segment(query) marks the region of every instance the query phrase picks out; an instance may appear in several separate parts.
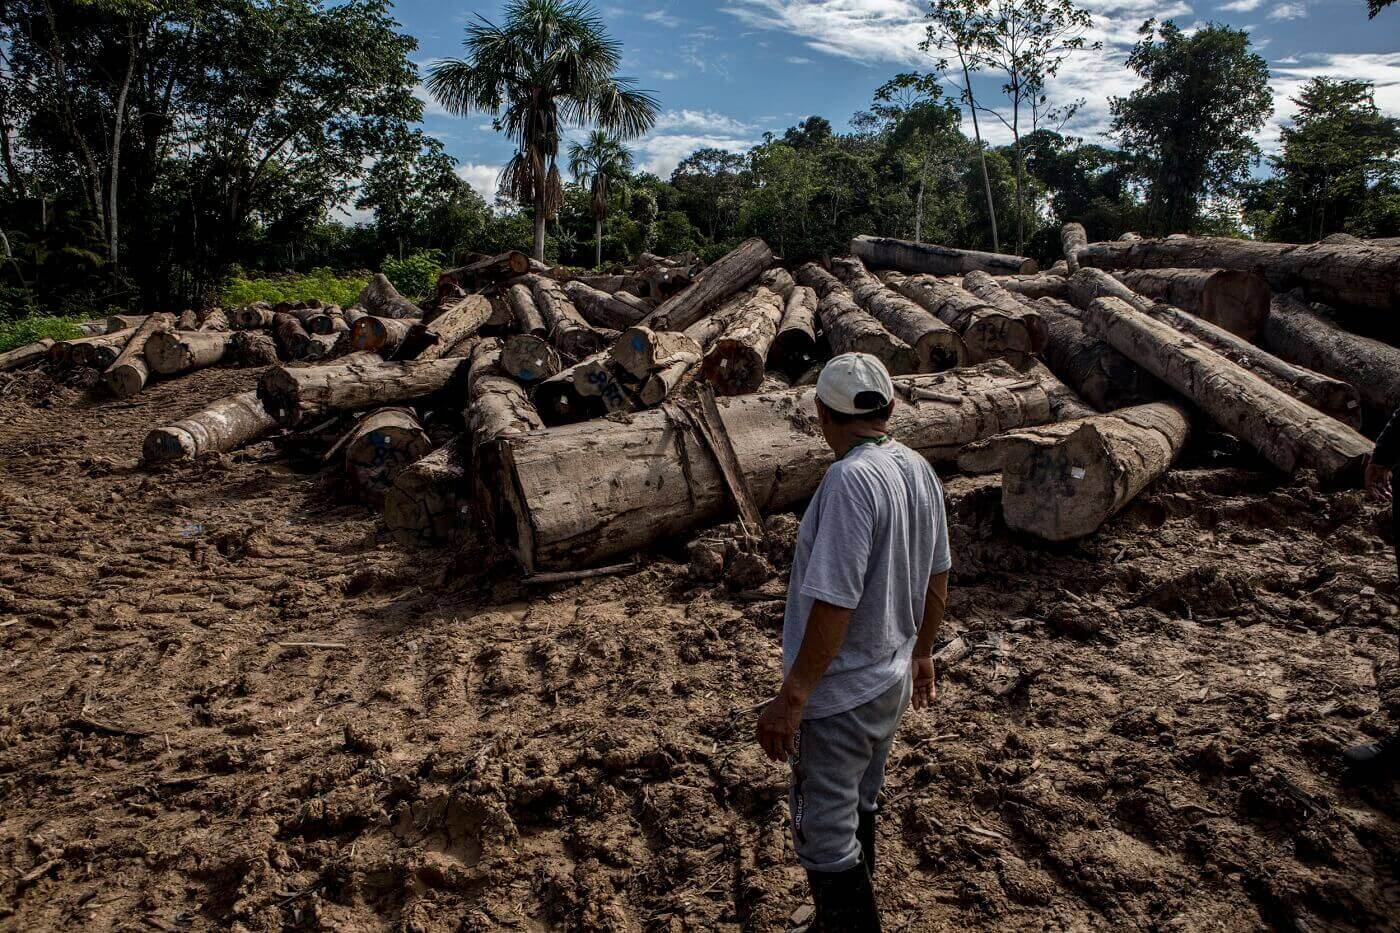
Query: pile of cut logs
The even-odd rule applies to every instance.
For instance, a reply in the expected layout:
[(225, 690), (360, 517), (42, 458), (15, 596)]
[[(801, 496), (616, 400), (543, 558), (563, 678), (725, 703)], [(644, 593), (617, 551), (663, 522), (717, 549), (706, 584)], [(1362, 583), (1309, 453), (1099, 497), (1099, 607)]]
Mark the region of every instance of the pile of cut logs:
[(513, 552), (526, 572), (585, 568), (738, 512), (746, 525), (810, 497), (831, 459), (816, 425), (814, 382), (825, 358), (848, 350), (873, 354), (897, 377), (893, 435), (946, 468), (1000, 473), (1007, 525), (1051, 541), (1088, 536), (1170, 468), (1196, 429), (1210, 421), (1281, 471), (1312, 470), (1327, 483), (1355, 482), (1373, 443), (1364, 435), (1400, 404), (1400, 349), (1352, 330), (1400, 305), (1400, 248), (1360, 241), (1295, 245), (1180, 237), (1090, 243), (1080, 224), (1063, 228), (1064, 259), (1042, 273), (1030, 259), (875, 237), (856, 237), (847, 257), (785, 269), (762, 240), (750, 239), (707, 267), (691, 256), (641, 256), (635, 265), (599, 275), (573, 275), (514, 253), (482, 257), (442, 274), (434, 295), (417, 306), (376, 275), (349, 309), (308, 303), (114, 319), (98, 334), (0, 355), (3, 369), (35, 361), (98, 367), (111, 394), (129, 398), (148, 382), (230, 360), (266, 368), (256, 387), (149, 433), (143, 455), (150, 464), (230, 450), (266, 437), (340, 465), (354, 490), (406, 541), (431, 546), (471, 528)]

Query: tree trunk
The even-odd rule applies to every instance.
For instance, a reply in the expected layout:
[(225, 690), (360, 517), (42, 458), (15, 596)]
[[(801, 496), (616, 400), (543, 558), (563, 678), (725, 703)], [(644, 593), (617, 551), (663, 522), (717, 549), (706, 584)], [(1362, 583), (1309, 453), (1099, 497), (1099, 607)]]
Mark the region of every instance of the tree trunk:
[(1086, 332), (1078, 309), (1052, 298), (1043, 298), (1036, 303), (1047, 326), (1047, 342), (1043, 355), (1051, 371), (1068, 385), (1091, 406), (1102, 413), (1153, 401), (1161, 397), (1164, 388), (1116, 350)]
[(414, 401), (449, 389), (465, 375), (464, 359), (448, 358), (423, 362), (386, 362), (372, 355), (361, 352), (326, 365), (292, 368), (281, 366), (270, 368), (259, 380), (257, 393), (270, 414), (286, 427), (294, 427), (310, 418), (333, 412), (350, 411), (386, 404)]
[(506, 298), (517, 326), (521, 333), (543, 338), (547, 333), (547, 326), (535, 303), (529, 286), (521, 283), (511, 285), (507, 290)]
[(461, 513), (467, 502), (469, 485), (467, 456), (470, 444), (464, 435), (453, 438), (441, 447), (399, 472), (385, 498), (383, 515), (386, 525), (398, 540), (406, 544), (427, 547), (445, 543), (460, 524)]
[(769, 353), (769, 366), (785, 373), (791, 378), (795, 378), (807, 369), (818, 356), (816, 316), (818, 304), (817, 292), (807, 286), (795, 286), (788, 297), (783, 315)]
[(230, 341), (229, 355), (240, 365), (246, 367), (259, 367), (277, 364), (280, 360), (276, 343), (270, 335), (261, 331), (239, 331), (234, 334)]
[(1067, 296), (1067, 279), (1063, 276), (1047, 272), (1027, 275), (1003, 276), (994, 277), (993, 281), (1006, 290), (1029, 299), (1049, 297), (1065, 300)]
[(280, 353), (284, 360), (293, 361), (302, 359), (306, 354), (309, 344), (309, 336), (298, 318), (289, 313), (274, 313), (271, 328)]
[(1361, 418), (1359, 396), (1355, 388), (1345, 383), (1287, 362), (1225, 330), (1168, 305), (1156, 303), (1134, 292), (1121, 282), (1097, 269), (1085, 268), (1070, 279), (1071, 296), (1080, 309), (1086, 309), (1096, 297), (1112, 296), (1192, 337), (1237, 365), (1249, 370), (1275, 388), (1353, 427), (1359, 427)]
[(1400, 251), (1372, 245), (1358, 246), (1317, 244), (1303, 245), (1257, 242), (1223, 238), (1188, 238), (1090, 244), (1080, 255), (1081, 264), (1107, 270), (1166, 268), (1212, 268), (1261, 273), (1279, 293), (1300, 287), (1311, 300), (1381, 312), (1393, 312), (1400, 304)]
[(957, 50), (964, 77), (963, 91), (967, 99), (974, 128), (974, 134), (979, 156), (985, 195), (989, 216), (994, 253), (1000, 252), (996, 213), (990, 179), (986, 161), (986, 154), (980, 133), (980, 126), (970, 76), (970, 71), (964, 50), (960, 45)]
[(545, 215), (543, 196), (537, 196), (535, 200), (535, 209), (533, 219), (533, 241), (532, 254), (535, 261), (544, 262), (545, 256), (545, 245), (546, 223), (547, 219)]
[(1032, 351), (1033, 342), (1023, 314), (1011, 315), (995, 308), (977, 298), (963, 288), (954, 280), (946, 280), (928, 275), (906, 276), (899, 273), (884, 273), (883, 278), (893, 289), (936, 317), (961, 337), (968, 360), (975, 363), (996, 359), (1006, 359), (1014, 365), (1022, 364)]
[(355, 322), (350, 332), (350, 346), (353, 350), (375, 352), (386, 358), (392, 356), (405, 342), (416, 325), (414, 321), (406, 319), (388, 318), (367, 315)]
[(1081, 223), (1072, 222), (1061, 226), (1061, 242), (1063, 252), (1069, 273), (1077, 272), (1079, 268), (1079, 251), (1088, 245), (1087, 232)]
[(367, 414), (351, 429), (349, 439), (343, 446), (346, 471), (362, 502), (376, 509), (383, 509), (386, 496), (398, 474), (406, 467), (432, 452), (432, 442), (410, 409), (392, 406), (377, 409)]
[(215, 452), (222, 453), (236, 449), (272, 432), (277, 424), (259, 402), (256, 391), (249, 391), (222, 399), (190, 417), (151, 431), (143, 442), (143, 457), (148, 464), (184, 459), (192, 459), (202, 454)]
[[(135, 328), (129, 328), (124, 330), (67, 342), (68, 346), (68, 363), (73, 366), (106, 368), (114, 359), (116, 355), (135, 332)], [(111, 353), (102, 352), (111, 349)]]
[(752, 298), (744, 303), (730, 319), (723, 332), (708, 347), (702, 362), (701, 375), (713, 386), (719, 395), (738, 395), (756, 391), (763, 381), (767, 356), (783, 314), (783, 305), (780, 296), (760, 285)]
[(570, 369), (575, 389), (580, 397), (599, 399), (606, 413), (615, 413), (633, 411), (641, 407), (639, 400), (635, 398), (625, 372), (613, 362), (608, 353), (597, 353)]
[(1027, 299), (1004, 288), (988, 274), (981, 272), (969, 272), (963, 279), (962, 284), (965, 290), (980, 300), (1010, 316), (1018, 317), (1022, 322), (1030, 339), (1032, 352), (1039, 353), (1045, 346), (1047, 334), (1037, 308)]
[(223, 310), (217, 307), (210, 307), (200, 313), (198, 330), (212, 332), (226, 332), (231, 329), (229, 321)]
[(602, 242), (603, 218), (599, 216), (595, 218), (595, 242), (596, 246), (595, 253), (595, 268), (601, 268), (602, 264)]
[(311, 335), (335, 335), (349, 331), (350, 325), (346, 321), (342, 312), (337, 308), (324, 310), (306, 321), (303, 326)]
[(602, 401), (598, 396), (584, 396), (578, 392), (575, 381), (575, 371), (604, 355), (600, 352), (581, 361), (567, 366), (558, 373), (536, 384), (530, 391), (530, 400), (545, 424), (551, 427), (600, 417), (607, 413)]
[[(504, 444), (504, 477), (499, 486), (509, 497), (516, 533), (508, 542), (526, 570), (553, 567), (580, 567), (642, 548), (658, 540), (723, 517), (731, 508), (730, 497), (715, 461), (689, 421), (677, 408), (669, 406), (636, 413), (625, 421), (601, 420), (518, 436)], [(1043, 387), (1000, 362), (973, 369), (895, 380), (901, 399), (890, 422), (890, 434), (925, 454), (939, 453), (1012, 428), (1044, 422), (1050, 415)], [(807, 388), (720, 400), (719, 411), (744, 479), (761, 509), (785, 509), (811, 496), (832, 458), (817, 425), (813, 389)]]
[(55, 342), (50, 338), (43, 338), (38, 341), (0, 354), (0, 372), (8, 371), (32, 364), (48, 357)]
[(493, 315), (492, 303), (488, 299), (478, 295), (468, 295), (444, 311), (427, 324), (414, 324), (397, 350), (399, 358), (424, 360), (439, 359), (456, 343), (477, 333)]
[(1190, 420), (1185, 406), (1173, 401), (1164, 401), (1056, 424), (1017, 430), (968, 446), (959, 458), (959, 466), (978, 473), (989, 464), (1002, 469), (1002, 506), (1007, 527), (1051, 541), (1073, 540), (1092, 534), (1150, 484), (1165, 474), (1182, 450), (1189, 434)]
[(562, 368), (562, 363), (558, 352), (543, 338), (530, 333), (522, 333), (505, 338), (503, 348), (500, 353), (499, 366), (506, 374), (523, 383), (532, 383), (556, 375)]
[(593, 288), (581, 281), (573, 280), (563, 286), (564, 293), (574, 304), (583, 318), (591, 325), (622, 331), (642, 321), (651, 311), (650, 306), (643, 300), (625, 292), (612, 294)]
[(1254, 341), (1258, 336), (1269, 314), (1272, 292), (1267, 282), (1260, 276), (1249, 272), (1208, 269), (1151, 269), (1119, 272), (1113, 275), (1134, 291), (1161, 302), (1181, 308), (1248, 341)]
[(531, 275), (526, 278), (531, 287), (535, 304), (549, 328), (549, 341), (566, 356), (574, 360), (581, 360), (605, 349), (610, 342), (608, 335), (596, 329), (583, 318), (556, 281), (545, 276)]
[(348, 339), (342, 340), (341, 335), (333, 334), (310, 334), (301, 360), (311, 362), (329, 360), (351, 349)]
[(172, 314), (156, 313), (148, 316), (142, 324), (135, 330), (114, 362), (103, 372), (103, 381), (108, 390), (118, 398), (130, 398), (139, 393), (149, 379), (150, 373), (144, 354), (146, 343), (156, 331), (173, 329), (175, 318)]
[(1097, 298), (1084, 313), (1086, 329), (1186, 396), (1226, 430), (1252, 446), (1267, 460), (1285, 473), (1305, 468), (1315, 470), (1323, 479), (1351, 482), (1359, 479), (1361, 464), (1374, 445), (1356, 431), (1308, 406), (1161, 321), (1114, 297)]
[(746, 287), (774, 262), (773, 253), (761, 239), (751, 238), (699, 273), (690, 286), (665, 301), (641, 322), (655, 330), (684, 330), (728, 298)]
[(147, 319), (150, 315), (112, 315), (106, 319), (104, 329), (99, 333), (110, 334), (135, 328), (139, 328)]
[(786, 302), (796, 284), (791, 274), (781, 266), (772, 266), (759, 275), (757, 282), (759, 286), (767, 288), (776, 294)]
[(1085, 404), (1083, 400), (1066, 384), (1062, 381), (1043, 363), (1038, 360), (1032, 360), (1018, 370), (1040, 381), (1046, 392), (1051, 412), (1051, 421), (1057, 422), (1074, 420), (1094, 416), (1097, 412)]
[(522, 387), (503, 373), (499, 366), (501, 346), (498, 340), (480, 342), (474, 349), (470, 365), (467, 418), (471, 449), (473, 498), (481, 518), (492, 531), (495, 540), (510, 541), (516, 534), (515, 516), (508, 504), (510, 478), (504, 470), (503, 445), (516, 437), (543, 430), (544, 424)]
[(232, 325), (239, 329), (250, 330), (267, 328), (273, 323), (274, 315), (270, 308), (255, 305), (233, 310)]
[(523, 253), (513, 250), (495, 256), (485, 257), (465, 266), (443, 271), (439, 277), (439, 285), (452, 284), (465, 289), (476, 290), (533, 272), (544, 273), (550, 269), (540, 260), (532, 260)]
[(421, 318), (423, 314), (420, 308), (402, 296), (383, 273), (375, 273), (358, 296), (356, 303), (372, 315), (385, 318)]
[(933, 244), (918, 244), (892, 238), (868, 236), (858, 236), (851, 241), (850, 252), (872, 268), (891, 269), (911, 274), (963, 275), (971, 271), (982, 271), (995, 275), (1026, 274), (1036, 272), (1038, 268), (1034, 260), (1016, 256), (957, 249)]
[(962, 337), (951, 326), (910, 298), (889, 289), (869, 271), (859, 258), (832, 259), (832, 267), (836, 274), (850, 290), (860, 305), (888, 330), (913, 348), (918, 358), (918, 372), (933, 372), (965, 365), (969, 352)]
[(230, 339), (228, 334), (220, 332), (184, 332), (167, 330), (154, 332), (147, 340), (144, 349), (147, 364), (155, 374), (167, 376), (185, 373), (219, 363), (226, 355)]
[(833, 353), (864, 352), (874, 356), (882, 361), (891, 375), (914, 373), (919, 365), (917, 354), (907, 343), (892, 334), (875, 318), (859, 306), (852, 293), (833, 276), (814, 263), (809, 263), (798, 269), (796, 278), (802, 284), (811, 287), (821, 296), (818, 306), (818, 318)]
[(642, 324), (627, 329), (609, 351), (609, 355), (618, 366), (634, 380), (641, 381), (657, 370), (667, 368), (681, 359), (698, 364), (703, 354), (703, 346), (686, 334), (672, 331), (656, 332)]
[(1282, 357), (1355, 386), (1361, 400), (1373, 416), (1384, 419), (1400, 407), (1400, 350), (1388, 344), (1349, 332), (1289, 295), (1280, 295), (1273, 299), (1272, 308), (1264, 326), (1263, 341), (1268, 349)]

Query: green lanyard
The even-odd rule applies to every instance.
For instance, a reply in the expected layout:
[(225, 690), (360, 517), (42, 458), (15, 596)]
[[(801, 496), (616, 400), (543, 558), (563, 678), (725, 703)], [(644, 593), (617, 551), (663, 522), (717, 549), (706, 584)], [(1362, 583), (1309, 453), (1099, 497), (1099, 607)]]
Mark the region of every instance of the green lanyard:
[(886, 434), (882, 434), (875, 437), (860, 438), (856, 441), (843, 457), (847, 456), (861, 446), (870, 445), (882, 445), (891, 439), (890, 435)]

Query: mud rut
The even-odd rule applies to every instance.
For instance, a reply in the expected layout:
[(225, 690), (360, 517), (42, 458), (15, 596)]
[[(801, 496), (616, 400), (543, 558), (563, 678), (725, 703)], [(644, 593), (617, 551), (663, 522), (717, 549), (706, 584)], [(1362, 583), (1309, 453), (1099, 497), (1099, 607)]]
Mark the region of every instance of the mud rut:
[[(364, 508), (339, 504), (322, 476), (291, 471), (266, 443), (237, 456), (148, 474), (133, 462), (146, 429), (255, 383), (255, 371), (214, 370), (153, 387), (131, 402), (98, 401), (32, 373), (0, 386), (0, 929), (215, 929), (782, 929), (806, 895), (785, 834), (784, 774), (751, 743), (754, 708), (777, 682), (782, 578), (753, 593), (697, 584), (664, 555), (636, 573), (531, 595), (484, 553), (405, 552)], [(996, 489), (983, 481), (952, 479), (956, 564), (951, 626), (972, 650), (944, 676), (937, 712), (909, 716), (893, 753), (880, 832), (879, 893), (890, 930), (1381, 928), (1400, 915), (1400, 798), (1395, 787), (1355, 791), (1340, 784), (1334, 757), (1345, 744), (1384, 728), (1372, 662), (1395, 659), (1396, 583), (1384, 512), (1355, 493), (1327, 494), (1230, 469), (1179, 472), (1078, 549), (1018, 544), (996, 520)], [(341, 648), (282, 647), (283, 642), (339, 643)]]

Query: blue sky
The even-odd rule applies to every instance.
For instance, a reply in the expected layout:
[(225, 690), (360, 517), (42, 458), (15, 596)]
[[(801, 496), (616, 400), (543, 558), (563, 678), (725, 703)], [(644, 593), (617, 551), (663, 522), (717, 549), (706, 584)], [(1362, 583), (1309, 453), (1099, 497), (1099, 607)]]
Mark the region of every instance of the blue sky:
[[(659, 97), (664, 114), (653, 132), (632, 144), (640, 166), (667, 177), (678, 161), (699, 146), (745, 149), (769, 130), (777, 132), (814, 113), (843, 129), (854, 112), (868, 106), (873, 90), (896, 72), (930, 66), (918, 49), (924, 4), (901, 0), (595, 0), (609, 30), (625, 46), (622, 72)], [(1256, 49), (1270, 62), (1276, 99), (1276, 116), (1260, 138), (1266, 151), (1276, 145), (1278, 125), (1292, 112), (1287, 98), (1314, 74), (1362, 78), (1376, 82), (1378, 105), (1400, 115), (1400, 4), (1368, 21), (1363, 0), (1208, 0), (1079, 0), (1096, 18), (1089, 38), (1103, 41), (1102, 51), (1076, 54), (1050, 89), (1052, 102), (1086, 98), (1086, 104), (1068, 131), (1098, 140), (1108, 124), (1108, 96), (1129, 93), (1135, 82), (1123, 63), (1140, 24), (1149, 17), (1172, 19), (1185, 28), (1216, 21), (1249, 30)], [(424, 125), (460, 162), (459, 173), (490, 199), (500, 167), (512, 152), (508, 143), (491, 129), (489, 117), (454, 118), (429, 100)], [(399, 0), (394, 13), (406, 31), (418, 38), (420, 71), (437, 58), (460, 55), (464, 24), (475, 14), (499, 20), (500, 2), (461, 3), (450, 0)], [(1010, 138), (994, 121), (983, 120), (984, 133), (995, 143)], [(990, 102), (998, 83), (989, 79), (975, 82), (977, 93)]]

